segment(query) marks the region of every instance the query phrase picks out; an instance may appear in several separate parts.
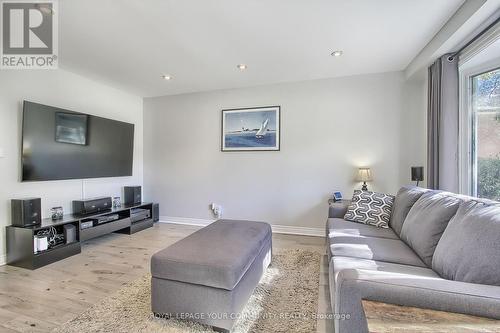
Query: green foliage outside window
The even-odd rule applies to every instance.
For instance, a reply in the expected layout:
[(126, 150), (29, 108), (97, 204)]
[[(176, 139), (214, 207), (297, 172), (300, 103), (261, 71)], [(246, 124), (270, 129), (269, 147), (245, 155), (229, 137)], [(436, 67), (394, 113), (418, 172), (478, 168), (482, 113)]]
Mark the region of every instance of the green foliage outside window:
[(477, 157), (477, 179), (476, 183), (477, 193), (479, 197), (500, 201), (500, 69), (496, 69), (479, 75), (474, 78), (473, 98), (474, 110), (478, 121), (476, 125), (477, 137), (474, 145), (476, 149), (475, 153)]
[(495, 200), (500, 201), (500, 156), (498, 155), (493, 158), (479, 158), (477, 166), (478, 168), (478, 197), (489, 198)]

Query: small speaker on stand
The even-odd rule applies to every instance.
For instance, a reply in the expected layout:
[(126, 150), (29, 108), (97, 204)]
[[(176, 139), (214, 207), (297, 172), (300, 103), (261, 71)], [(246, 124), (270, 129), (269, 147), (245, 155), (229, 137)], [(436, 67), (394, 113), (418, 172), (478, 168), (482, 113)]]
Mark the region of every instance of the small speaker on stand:
[(424, 167), (411, 167), (411, 177), (412, 181), (416, 181), (416, 186), (419, 186), (419, 182), (424, 180)]

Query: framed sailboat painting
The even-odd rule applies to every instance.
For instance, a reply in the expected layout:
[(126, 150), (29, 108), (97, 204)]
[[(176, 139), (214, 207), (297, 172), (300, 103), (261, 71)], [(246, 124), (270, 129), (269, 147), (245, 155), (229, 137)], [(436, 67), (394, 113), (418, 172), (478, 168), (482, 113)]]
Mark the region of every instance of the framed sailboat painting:
[(222, 130), (221, 151), (280, 151), (280, 106), (270, 106), (268, 107), (263, 107), (222, 110)]

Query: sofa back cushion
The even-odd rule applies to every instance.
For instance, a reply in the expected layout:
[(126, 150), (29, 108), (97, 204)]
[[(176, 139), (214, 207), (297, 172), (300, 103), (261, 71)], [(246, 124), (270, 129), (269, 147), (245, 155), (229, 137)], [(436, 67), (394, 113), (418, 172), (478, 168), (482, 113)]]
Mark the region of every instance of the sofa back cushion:
[(394, 200), (394, 196), (376, 192), (355, 190), (353, 196), (352, 200), (348, 207), (347, 211), (344, 218), (346, 220), (371, 225), (384, 228), (388, 228), (391, 213)]
[(422, 195), (413, 206), (410, 210), (403, 225), (401, 233), (401, 239), (409, 245), (417, 254), (427, 266), (431, 267), (432, 263), (432, 259), (437, 245), (451, 218), (455, 215), (462, 200), (453, 194), (445, 192), (431, 191)]
[(456, 215), (450, 222), (436, 248), (433, 259), (432, 268), (442, 277), (447, 279), (471, 283), (500, 286), (500, 206), (487, 204), (473, 200), (463, 203), (460, 207)]
[(410, 210), (415, 203), (422, 195), (430, 190), (414, 186), (403, 186), (398, 192), (395, 199), (391, 216), (389, 225), (395, 232), (400, 237), (403, 224)]

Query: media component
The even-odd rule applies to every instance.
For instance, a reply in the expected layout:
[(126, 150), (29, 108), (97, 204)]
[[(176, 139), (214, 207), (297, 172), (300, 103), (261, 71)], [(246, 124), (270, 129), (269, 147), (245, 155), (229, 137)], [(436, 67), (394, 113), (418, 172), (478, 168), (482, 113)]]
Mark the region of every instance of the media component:
[(22, 181), (37, 181), (107, 177), (132, 176), (133, 163), (134, 131), (134, 124), (104, 118), (31, 102), (24, 100), (23, 109), (22, 140)]
[(110, 210), (112, 207), (112, 201), (111, 197), (98, 197), (100, 198), (95, 198), (79, 200), (73, 200), (73, 213), (79, 215), (84, 215), (96, 213), (103, 211)]

